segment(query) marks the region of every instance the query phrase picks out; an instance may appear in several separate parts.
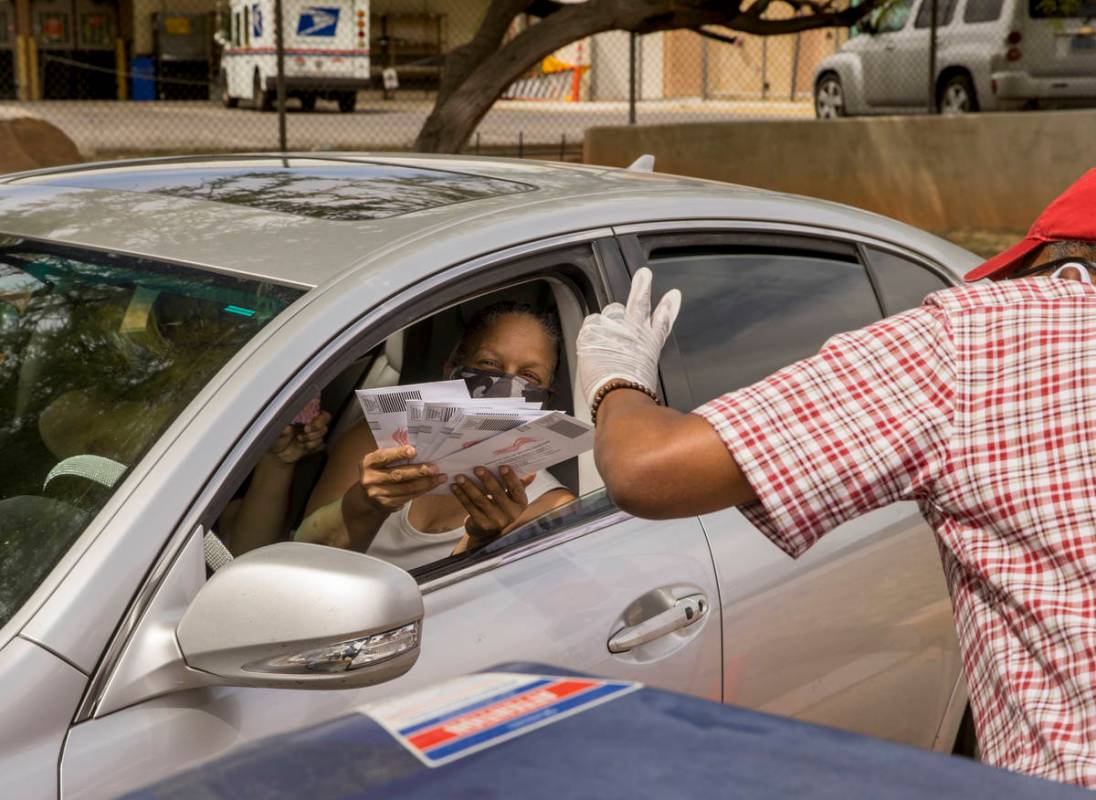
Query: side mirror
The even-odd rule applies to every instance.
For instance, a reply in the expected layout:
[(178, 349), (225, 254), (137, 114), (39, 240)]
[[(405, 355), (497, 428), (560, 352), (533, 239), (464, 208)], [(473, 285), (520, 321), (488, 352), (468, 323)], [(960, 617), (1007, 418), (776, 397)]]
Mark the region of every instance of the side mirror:
[(191, 601), (175, 631), (184, 662), (192, 668), (216, 676), (229, 685), (336, 689), (362, 687), (389, 680), (407, 672), (418, 658), (424, 604), (416, 581), (404, 570), (364, 554), (318, 545), (288, 542), (264, 547), (242, 555), (215, 573)]

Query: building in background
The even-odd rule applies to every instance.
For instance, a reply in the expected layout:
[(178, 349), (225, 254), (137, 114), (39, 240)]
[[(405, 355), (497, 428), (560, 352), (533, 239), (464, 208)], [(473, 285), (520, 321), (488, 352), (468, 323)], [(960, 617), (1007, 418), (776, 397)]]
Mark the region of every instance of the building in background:
[[(126, 77), (137, 63), (139, 73), (148, 60), (153, 63), (158, 81), (158, 98), (207, 96), (217, 74), (217, 49), (212, 36), (226, 21), (225, 4), (214, 0), (0, 0), (0, 96), (24, 99), (126, 99), (130, 91)], [(468, 39), (477, 27), (488, 0), (373, 0), (371, 7), (371, 56), (377, 70), (394, 65), (410, 85), (436, 79), (441, 57), (451, 45)]]
[[(0, 98), (41, 99), (189, 99), (210, 98), (220, 68), (215, 32), (227, 29), (226, 3), (215, 0), (0, 0)], [(810, 96), (813, 71), (820, 59), (835, 51), (846, 32), (822, 30), (778, 37), (758, 37), (721, 32), (737, 38), (733, 44), (711, 40), (685, 30), (637, 37), (635, 72), (638, 99), (802, 99)], [(372, 0), (370, 7), (370, 58), (378, 89), (380, 71), (391, 66), (398, 71), (400, 87), (431, 89), (436, 83), (442, 57), (450, 48), (469, 39), (478, 27), (489, 0)], [(523, 99), (559, 99), (585, 101), (620, 101), (629, 98), (629, 33), (611, 32), (584, 39), (556, 53), (532, 71), (508, 96)], [(527, 20), (517, 25), (515, 31), (536, 21)]]

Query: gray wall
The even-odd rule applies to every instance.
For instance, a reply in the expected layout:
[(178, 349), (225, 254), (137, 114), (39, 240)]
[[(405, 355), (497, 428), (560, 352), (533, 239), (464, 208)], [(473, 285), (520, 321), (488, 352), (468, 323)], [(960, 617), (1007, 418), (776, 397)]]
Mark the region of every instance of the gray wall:
[(752, 121), (592, 128), (585, 133), (585, 160), (590, 163), (624, 167), (642, 153), (655, 154), (657, 171), (713, 179), (828, 199), (875, 211), (929, 230), (1025, 231), (1045, 204), (1096, 163), (1096, 110), (1058, 112), (977, 114), (961, 117), (895, 117), (848, 119), (829, 121), (801, 120)]

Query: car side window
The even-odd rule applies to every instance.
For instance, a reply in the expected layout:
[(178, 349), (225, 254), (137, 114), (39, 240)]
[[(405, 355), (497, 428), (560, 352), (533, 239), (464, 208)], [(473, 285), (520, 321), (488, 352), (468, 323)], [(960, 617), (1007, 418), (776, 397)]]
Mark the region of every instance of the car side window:
[[(314, 449), (293, 462), (292, 485), (272, 494), (272, 481), (257, 466), (217, 515), (214, 530), (232, 555), (286, 539), (338, 546), (347, 545), (330, 508), (342, 509), (341, 498), (360, 480), (360, 460), (379, 445), (365, 421), (354, 389), (391, 389), (389, 396), (399, 396), (400, 387), (460, 377), (484, 380), (492, 374), (516, 374), (493, 388), (503, 392), (482, 397), (517, 398), (515, 387), (527, 401), (589, 422), (589, 410), (574, 403), (574, 341), (587, 309), (605, 302), (599, 269), (591, 246), (577, 246), (500, 265), (477, 281), (466, 278), (421, 300), (418, 312), (384, 340), (360, 343), (372, 349), (358, 356), (323, 386), (310, 414), (329, 412), (327, 446), (322, 454)], [(464, 541), (472, 512), (449, 493), (419, 497), (391, 512), (370, 541), (365, 552), (432, 580), (437, 564), (454, 573), (488, 556), (547, 539), (614, 512), (589, 451), (537, 471), (526, 490), (530, 513), (509, 518), (501, 533), (479, 534), (474, 546)], [(440, 448), (466, 440), (473, 444), (476, 430), (505, 432), (505, 409), (494, 407), (501, 416), (473, 429), (476, 420), (457, 414), (450, 421), (469, 424), (445, 434), (444, 424), (430, 435)], [(562, 422), (551, 430), (567, 436), (585, 435), (583, 425)], [(444, 470), (444, 454), (436, 447), (427, 461)], [(262, 459), (283, 458), (280, 439)], [(264, 511), (275, 506), (288, 509), (272, 518)], [(305, 398), (289, 410), (303, 413)], [(535, 398), (524, 393), (530, 386), (538, 392)], [(476, 390), (486, 392), (493, 387), (476, 384)]]
[(869, 263), (878, 289), (885, 313), (889, 316), (920, 305), (926, 296), (934, 292), (947, 288), (949, 284), (940, 276), (914, 261), (884, 250), (868, 247), (866, 250)]
[(993, 21), (997, 20), (1000, 16), (1003, 5), (1003, 0), (967, 0), (964, 10), (963, 19), (964, 23), (977, 23)]
[(694, 404), (701, 404), (726, 392), (756, 382), (777, 369), (814, 354), (827, 339), (838, 332), (857, 328), (881, 318), (880, 309), (864, 267), (851, 252), (848, 256), (807, 251), (721, 247), (654, 249), (649, 256), (657, 295), (675, 286), (683, 292), (683, 306), (673, 334)]
[[(937, 4), (936, 11), (938, 26), (945, 26), (951, 23), (956, 8), (957, 0), (935, 0)], [(914, 28), (922, 29), (931, 27), (932, 7), (934, 0), (922, 0), (915, 23)]]
[(898, 0), (895, 2), (887, 3), (872, 12), (870, 17), (871, 23), (870, 28), (877, 33), (888, 33), (900, 31), (905, 27), (910, 16), (912, 5), (912, 0)]

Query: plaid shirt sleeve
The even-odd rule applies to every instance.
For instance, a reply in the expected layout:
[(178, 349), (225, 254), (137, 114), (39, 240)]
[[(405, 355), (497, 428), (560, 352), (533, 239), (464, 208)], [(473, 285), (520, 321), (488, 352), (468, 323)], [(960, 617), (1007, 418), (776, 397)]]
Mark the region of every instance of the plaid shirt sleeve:
[(856, 331), (837, 335), (828, 341), (818, 355), (782, 369), (761, 382), (715, 399), (695, 411), (715, 428), (757, 495), (759, 500), (739, 509), (772, 541), (791, 556), (798, 557), (822, 535), (850, 518), (898, 500), (925, 497), (945, 461), (951, 425), (954, 387), (954, 351), (945, 313), (937, 307), (928, 304)]

